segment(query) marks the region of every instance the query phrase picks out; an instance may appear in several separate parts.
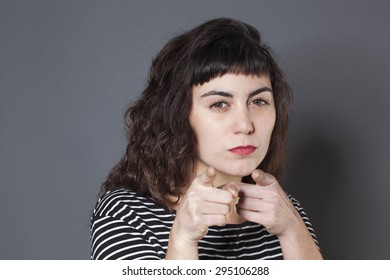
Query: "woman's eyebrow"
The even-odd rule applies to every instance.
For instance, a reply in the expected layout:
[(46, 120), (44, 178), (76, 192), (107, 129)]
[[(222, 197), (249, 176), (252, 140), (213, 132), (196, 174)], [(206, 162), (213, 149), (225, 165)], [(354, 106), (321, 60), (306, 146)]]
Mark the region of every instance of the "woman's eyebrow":
[[(214, 95), (226, 97), (233, 98), (233, 94), (227, 92), (221, 91), (210, 91), (201, 95), (201, 97), (213, 96)], [(265, 86), (258, 89), (257, 89), (249, 94), (249, 98), (250, 98), (254, 96), (263, 92), (268, 92), (273, 93), (272, 89), (268, 87)]]
[(254, 91), (249, 94), (249, 98), (253, 97), (254, 96), (263, 92), (270, 92), (272, 94), (273, 92), (271, 88), (265, 86), (263, 87), (262, 87)]
[(222, 91), (210, 91), (208, 92), (207, 92), (201, 95), (201, 97), (205, 97), (215, 95), (219, 96), (228, 97), (232, 98), (234, 96), (230, 93), (229, 93)]

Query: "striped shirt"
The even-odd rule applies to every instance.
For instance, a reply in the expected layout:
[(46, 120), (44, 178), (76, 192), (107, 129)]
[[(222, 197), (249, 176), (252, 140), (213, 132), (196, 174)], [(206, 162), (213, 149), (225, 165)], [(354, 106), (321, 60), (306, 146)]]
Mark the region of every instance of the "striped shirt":
[[(98, 200), (91, 219), (91, 259), (164, 259), (168, 244), (169, 234), (175, 217), (175, 213), (147, 198), (139, 196), (133, 191), (126, 189), (120, 189), (106, 193)], [(198, 246), (199, 259), (283, 259), (281, 248), (277, 237), (269, 232), (261, 225), (247, 221), (241, 224), (230, 224), (223, 226), (210, 226), (208, 232), (200, 241)], [(312, 226), (299, 202), (290, 196), (291, 201), (300, 214), (317, 244), (316, 237)]]

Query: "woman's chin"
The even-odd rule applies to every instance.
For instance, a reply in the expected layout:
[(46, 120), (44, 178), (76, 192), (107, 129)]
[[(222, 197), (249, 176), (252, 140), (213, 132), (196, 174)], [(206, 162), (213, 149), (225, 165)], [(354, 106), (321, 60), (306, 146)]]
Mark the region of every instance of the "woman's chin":
[(252, 174), (252, 172), (258, 167), (247, 167), (245, 168), (241, 168), (229, 169), (224, 171), (220, 171), (221, 175), (224, 174), (225, 176), (241, 178), (245, 177)]

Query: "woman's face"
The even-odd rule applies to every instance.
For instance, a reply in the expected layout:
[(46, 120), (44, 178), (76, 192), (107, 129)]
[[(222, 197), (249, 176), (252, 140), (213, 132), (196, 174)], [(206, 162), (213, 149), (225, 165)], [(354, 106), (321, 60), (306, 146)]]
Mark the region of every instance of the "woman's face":
[(227, 74), (200, 85), (194, 86), (192, 91), (193, 103), (190, 118), (190, 123), (197, 135), (199, 156), (196, 165), (196, 175), (201, 174), (209, 165), (217, 170), (217, 180), (223, 183), (234, 180), (240, 181), (242, 177), (251, 174), (263, 160), (267, 152), (276, 117), (275, 105), (269, 76), (254, 76)]

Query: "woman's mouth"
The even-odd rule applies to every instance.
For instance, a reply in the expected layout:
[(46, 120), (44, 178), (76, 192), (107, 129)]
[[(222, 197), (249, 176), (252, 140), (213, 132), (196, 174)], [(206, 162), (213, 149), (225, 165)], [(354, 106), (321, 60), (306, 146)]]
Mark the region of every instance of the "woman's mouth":
[(252, 153), (256, 150), (256, 147), (255, 147), (251, 145), (246, 145), (248, 146), (238, 146), (228, 150), (228, 151), (237, 155), (248, 155)]

